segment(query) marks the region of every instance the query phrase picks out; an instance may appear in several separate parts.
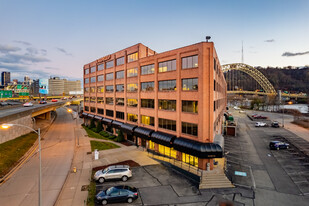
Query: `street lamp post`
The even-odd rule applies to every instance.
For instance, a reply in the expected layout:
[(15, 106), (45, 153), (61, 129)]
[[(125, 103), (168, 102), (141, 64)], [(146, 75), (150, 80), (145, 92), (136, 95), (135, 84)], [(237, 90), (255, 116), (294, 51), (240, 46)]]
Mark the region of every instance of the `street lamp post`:
[(12, 126), (18, 126), (22, 127), (27, 128), (36, 133), (37, 135), (38, 133), (38, 138), (39, 154), (39, 186), (38, 184), (39, 190), (39, 198), (38, 196), (39, 206), (43, 205), (42, 204), (42, 177), (41, 166), (42, 168), (41, 161), (41, 143), (40, 132), (40, 128), (38, 128), (38, 131), (35, 130), (30, 127), (26, 126), (27, 125), (15, 124), (2, 124), (1, 127), (3, 129), (7, 129), (11, 127)]

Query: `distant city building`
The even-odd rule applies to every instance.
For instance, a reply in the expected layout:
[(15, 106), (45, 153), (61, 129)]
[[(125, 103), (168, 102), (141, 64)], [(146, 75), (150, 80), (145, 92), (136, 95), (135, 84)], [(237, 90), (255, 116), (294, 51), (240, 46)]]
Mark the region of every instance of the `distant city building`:
[(31, 80), (29, 76), (25, 76), (24, 79), (24, 80), (23, 84), (30, 85), (31, 85), (33, 81)]
[(13, 79), (12, 82), (14, 84), (18, 84), (18, 79)]
[(11, 81), (10, 72), (2, 72), (1, 75), (1, 85), (5, 86), (9, 84)]

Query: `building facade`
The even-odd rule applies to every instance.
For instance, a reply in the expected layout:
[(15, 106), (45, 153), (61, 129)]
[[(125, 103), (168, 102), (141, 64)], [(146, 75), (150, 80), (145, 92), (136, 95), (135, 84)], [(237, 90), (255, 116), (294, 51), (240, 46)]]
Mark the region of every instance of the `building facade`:
[(51, 95), (70, 95), (70, 91), (71, 92), (81, 91), (81, 84), (80, 80), (72, 81), (70, 81), (66, 79), (61, 79), (58, 77), (53, 77), (48, 80), (49, 88), (48, 94)]
[(3, 86), (7, 86), (11, 81), (10, 72), (2, 72), (1, 75), (1, 85)]
[(226, 84), (214, 46), (213, 42), (203, 42), (161, 53), (157, 53), (142, 44), (138, 44), (96, 60), (84, 66), (84, 116), (86, 125), (93, 117), (98, 123), (103, 124), (105, 130), (115, 133), (119, 130), (123, 131), (125, 138), (139, 145), (145, 147), (149, 150), (187, 163), (204, 170), (213, 167), (213, 158), (219, 158), (223, 156), (222, 129), (223, 118), (227, 99)]

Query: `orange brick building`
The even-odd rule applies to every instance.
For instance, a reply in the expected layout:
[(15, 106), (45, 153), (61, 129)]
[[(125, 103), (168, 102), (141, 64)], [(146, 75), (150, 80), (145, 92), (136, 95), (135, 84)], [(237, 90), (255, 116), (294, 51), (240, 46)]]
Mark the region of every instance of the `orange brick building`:
[(85, 123), (89, 124), (92, 118), (98, 123), (102, 124), (105, 130), (115, 134), (122, 131), (126, 139), (144, 147), (149, 151), (182, 161), (204, 170), (213, 168), (213, 158), (222, 158), (223, 154), (222, 128), (223, 118), (227, 100), (226, 84), (214, 46), (213, 42), (203, 42), (161, 53), (157, 53), (140, 43), (112, 54), (103, 57), (88, 64), (84, 65), (84, 113)]

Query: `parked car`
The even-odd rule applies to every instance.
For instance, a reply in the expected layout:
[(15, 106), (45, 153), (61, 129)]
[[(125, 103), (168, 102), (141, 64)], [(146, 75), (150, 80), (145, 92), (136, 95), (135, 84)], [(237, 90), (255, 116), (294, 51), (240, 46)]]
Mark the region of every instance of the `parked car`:
[(8, 106), (8, 103), (6, 102), (0, 102), (0, 106)]
[(54, 102), (58, 102), (58, 100), (57, 99), (53, 99), (50, 101)]
[(39, 101), (39, 104), (47, 104), (47, 101), (43, 100)]
[(136, 188), (128, 186), (120, 185), (118, 186), (116, 186), (108, 188), (107, 190), (103, 190), (98, 193), (95, 197), (95, 202), (99, 204), (105, 205), (109, 203), (122, 202), (126, 202), (131, 203), (138, 198), (138, 193)]
[(271, 126), (275, 128), (279, 128), (279, 122), (275, 121), (271, 123)]
[(23, 106), (26, 107), (32, 107), (34, 105), (30, 102), (26, 102), (28, 103), (24, 103)]
[(239, 113), (246, 113), (246, 111), (242, 110), (240, 110)]
[(255, 127), (264, 127), (268, 125), (264, 122), (256, 122), (255, 125)]
[(236, 110), (240, 110), (241, 109), (237, 106), (234, 106), (235, 111)]
[(289, 148), (289, 144), (281, 141), (271, 141), (269, 144), (269, 148), (272, 149), (276, 150), (283, 149), (287, 149)]
[(94, 175), (94, 180), (98, 181), (98, 182), (102, 183), (106, 180), (111, 179), (120, 179), (123, 181), (127, 181), (128, 179), (128, 178), (132, 177), (132, 172), (129, 166), (127, 165), (113, 165), (115, 166), (110, 166), (106, 168), (103, 170), (98, 170)]

